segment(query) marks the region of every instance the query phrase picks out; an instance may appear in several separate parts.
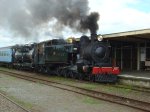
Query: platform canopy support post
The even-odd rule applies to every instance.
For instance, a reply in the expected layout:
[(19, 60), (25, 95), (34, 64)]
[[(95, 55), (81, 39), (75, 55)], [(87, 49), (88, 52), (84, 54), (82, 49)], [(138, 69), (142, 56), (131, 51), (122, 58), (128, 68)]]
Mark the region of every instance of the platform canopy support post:
[(137, 70), (140, 70), (140, 44), (138, 42), (137, 47)]

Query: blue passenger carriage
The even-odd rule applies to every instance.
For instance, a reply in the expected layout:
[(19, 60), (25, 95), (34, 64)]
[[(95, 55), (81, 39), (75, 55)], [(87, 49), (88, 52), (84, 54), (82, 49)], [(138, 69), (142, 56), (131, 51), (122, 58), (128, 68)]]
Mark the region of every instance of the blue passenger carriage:
[(0, 48), (0, 65), (7, 66), (8, 66), (12, 65), (13, 61), (13, 46), (9, 46), (11, 47), (4, 47)]

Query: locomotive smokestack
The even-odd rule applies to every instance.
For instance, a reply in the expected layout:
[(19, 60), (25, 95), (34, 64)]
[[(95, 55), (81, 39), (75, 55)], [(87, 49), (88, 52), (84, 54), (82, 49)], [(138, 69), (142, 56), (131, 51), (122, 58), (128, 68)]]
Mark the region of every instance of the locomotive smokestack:
[(97, 38), (97, 34), (96, 33), (94, 34), (91, 33), (91, 42), (94, 42)]

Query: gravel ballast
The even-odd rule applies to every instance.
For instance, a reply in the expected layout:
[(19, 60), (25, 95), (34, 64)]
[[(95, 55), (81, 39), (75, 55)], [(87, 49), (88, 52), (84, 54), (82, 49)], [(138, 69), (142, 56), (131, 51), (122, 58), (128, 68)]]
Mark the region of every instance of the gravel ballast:
[(18, 106), (14, 103), (9, 100), (2, 95), (0, 93), (0, 112), (26, 112), (26, 111)]
[(85, 96), (70, 92), (56, 88), (44, 85), (39, 83), (35, 83), (16, 78), (0, 73), (0, 91), (2, 91), (14, 99), (18, 102), (20, 102), (20, 106), (21, 105), (27, 108), (33, 112), (85, 112), (83, 111), (88, 112), (142, 112), (142, 111), (115, 104), (103, 101), (98, 100)]

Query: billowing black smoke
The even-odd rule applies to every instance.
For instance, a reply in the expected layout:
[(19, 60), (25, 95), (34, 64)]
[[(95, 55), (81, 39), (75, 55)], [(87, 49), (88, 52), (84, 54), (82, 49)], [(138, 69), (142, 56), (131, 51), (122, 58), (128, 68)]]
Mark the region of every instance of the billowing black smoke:
[(80, 22), (81, 26), (81, 29), (86, 29), (84, 30), (89, 29), (91, 33), (92, 34), (96, 34), (96, 32), (98, 29), (99, 28), (98, 25), (97, 21), (99, 20), (99, 14), (96, 12), (92, 12), (92, 13), (84, 18), (82, 18)]
[(97, 31), (99, 27), (98, 28), (98, 23), (97, 23), (99, 19), (99, 14), (96, 12), (92, 12), (92, 13), (84, 18), (82, 18), (80, 22), (81, 28), (82, 29), (87, 30), (85, 29), (89, 29), (91, 33), (91, 40), (93, 43), (96, 39), (97, 35), (96, 31)]
[[(40, 28), (47, 29), (51, 27), (57, 31), (63, 30), (63, 28), (67, 26), (68, 27), (74, 30), (79, 31), (90, 29), (91, 33), (95, 33), (98, 28), (97, 22), (98, 18), (98, 14), (96, 13), (92, 13), (88, 16), (87, 16), (89, 13), (88, 0), (0, 0), (0, 26), (13, 32), (13, 34), (22, 35), (20, 36), (28, 37), (32, 35), (32, 33), (38, 33)], [(51, 26), (48, 26), (48, 24), (51, 20), (51, 22), (55, 21), (55, 24)]]

